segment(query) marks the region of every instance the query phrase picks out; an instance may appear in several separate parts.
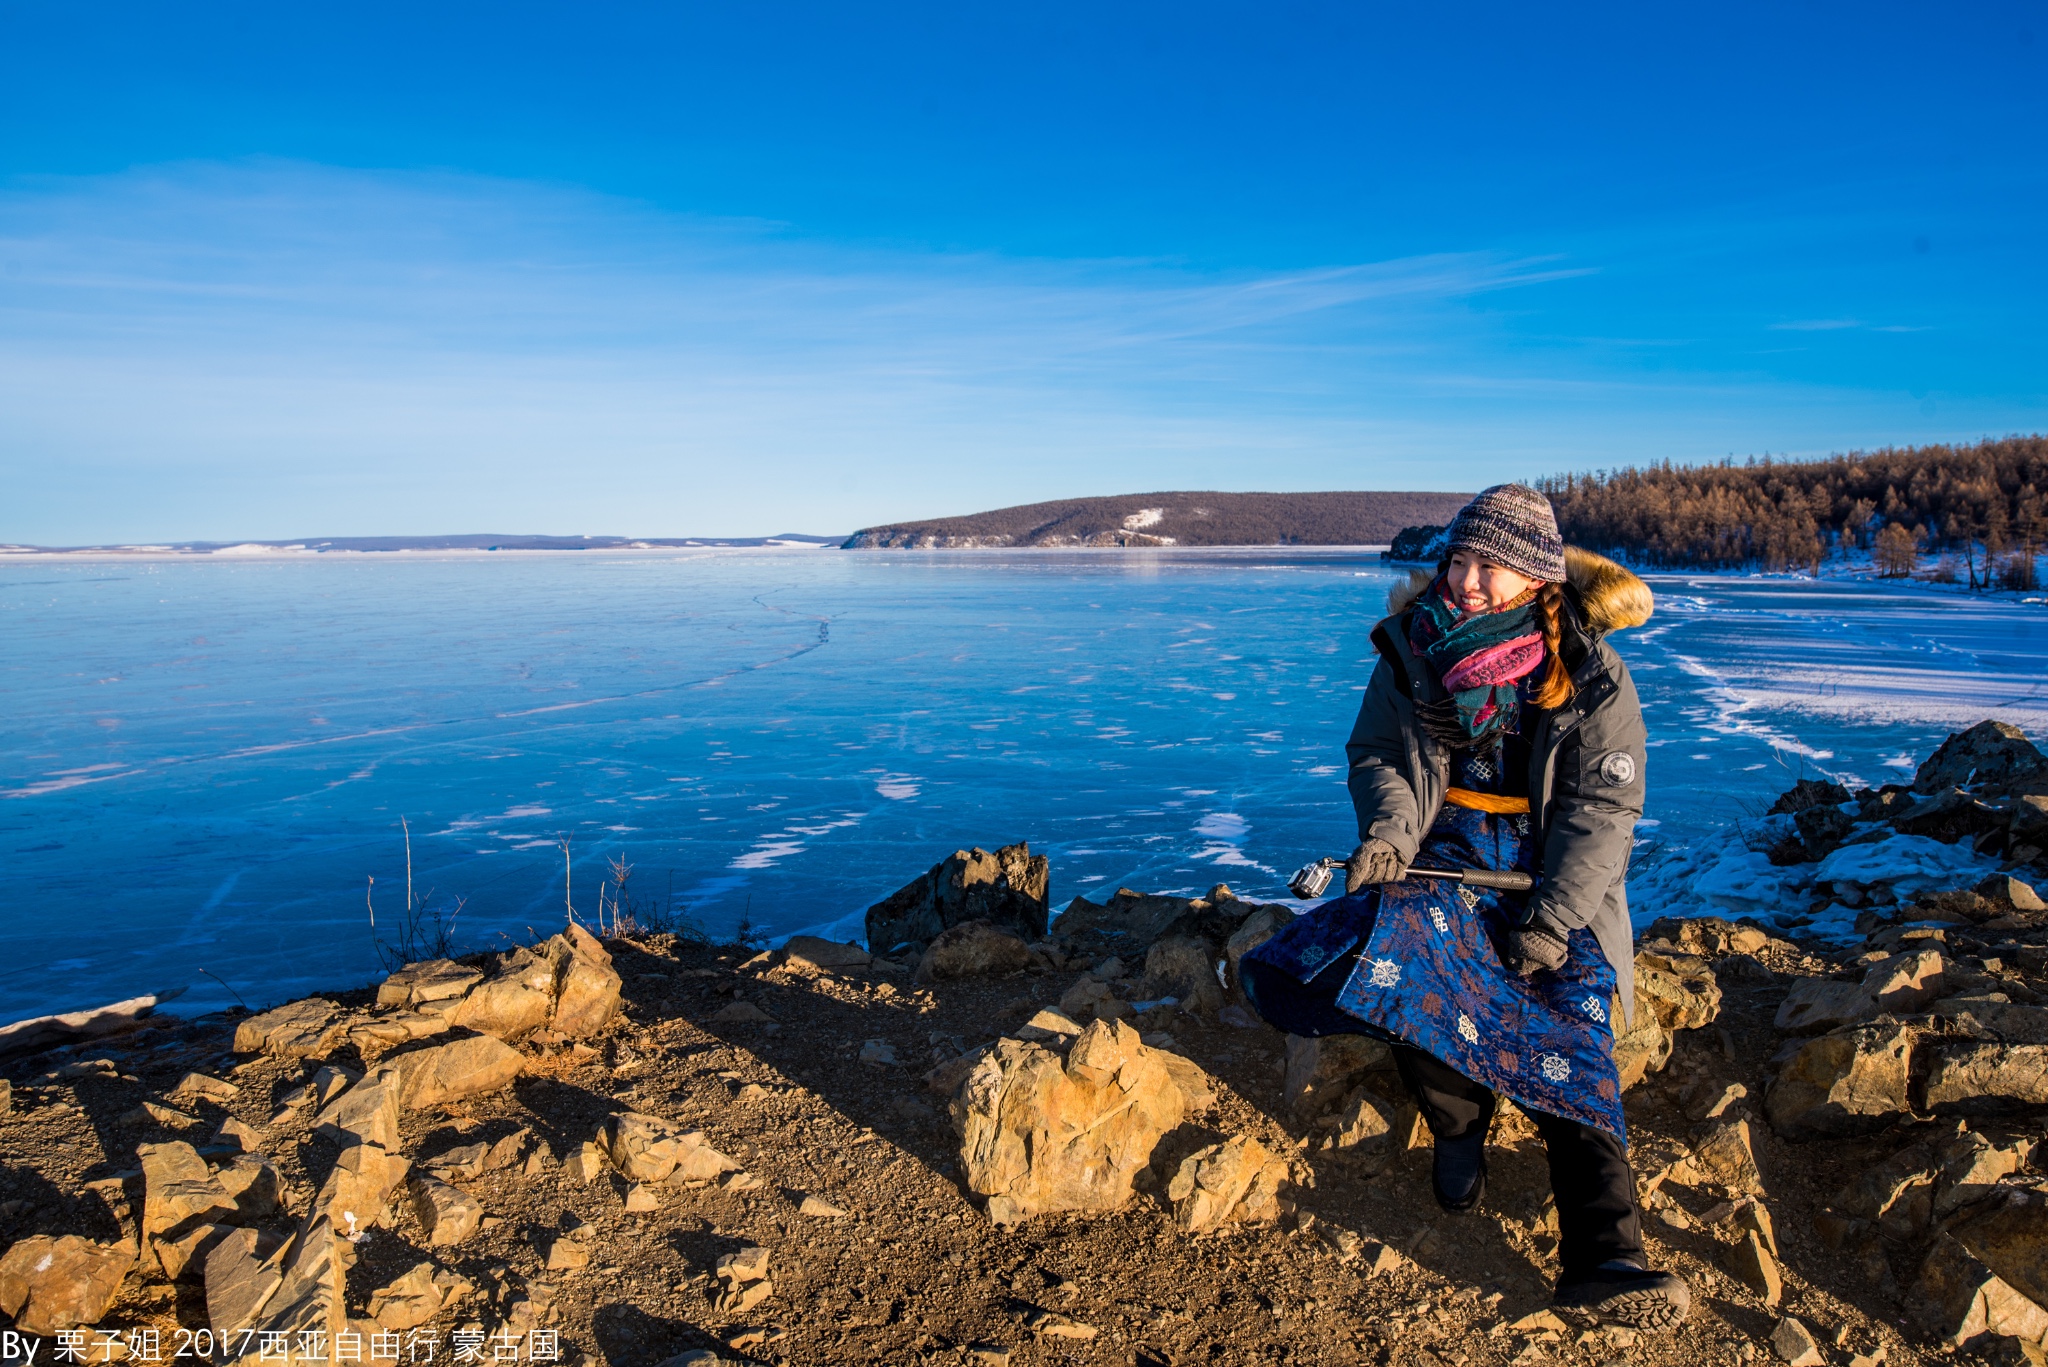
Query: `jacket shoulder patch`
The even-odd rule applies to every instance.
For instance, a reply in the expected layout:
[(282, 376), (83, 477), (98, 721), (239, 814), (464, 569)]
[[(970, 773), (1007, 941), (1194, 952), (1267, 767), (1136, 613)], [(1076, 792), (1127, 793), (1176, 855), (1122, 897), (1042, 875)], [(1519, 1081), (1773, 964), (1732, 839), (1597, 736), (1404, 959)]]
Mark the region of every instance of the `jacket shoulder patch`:
[(1609, 785), (1615, 787), (1625, 787), (1633, 781), (1636, 775), (1636, 763), (1628, 752), (1616, 750), (1609, 753), (1601, 759), (1598, 769), (1601, 778)]

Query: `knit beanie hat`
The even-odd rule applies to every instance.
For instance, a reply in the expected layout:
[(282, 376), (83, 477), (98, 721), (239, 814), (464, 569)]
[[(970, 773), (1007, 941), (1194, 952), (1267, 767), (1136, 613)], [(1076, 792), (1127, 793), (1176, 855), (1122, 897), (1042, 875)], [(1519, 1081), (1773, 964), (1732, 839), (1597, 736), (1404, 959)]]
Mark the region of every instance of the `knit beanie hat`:
[(1456, 515), (1448, 530), (1447, 550), (1463, 549), (1542, 582), (1563, 582), (1566, 577), (1563, 541), (1550, 503), (1541, 493), (1525, 485), (1510, 483), (1493, 486), (1481, 492)]

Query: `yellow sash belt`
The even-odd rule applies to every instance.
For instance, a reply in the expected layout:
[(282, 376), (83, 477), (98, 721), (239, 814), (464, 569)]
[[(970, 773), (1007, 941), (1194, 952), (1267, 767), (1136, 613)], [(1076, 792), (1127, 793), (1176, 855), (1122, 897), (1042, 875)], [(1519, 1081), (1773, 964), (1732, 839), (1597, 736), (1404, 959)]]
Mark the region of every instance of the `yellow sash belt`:
[(1528, 798), (1487, 794), (1453, 787), (1446, 790), (1444, 800), (1448, 805), (1495, 814), (1526, 814), (1531, 810)]

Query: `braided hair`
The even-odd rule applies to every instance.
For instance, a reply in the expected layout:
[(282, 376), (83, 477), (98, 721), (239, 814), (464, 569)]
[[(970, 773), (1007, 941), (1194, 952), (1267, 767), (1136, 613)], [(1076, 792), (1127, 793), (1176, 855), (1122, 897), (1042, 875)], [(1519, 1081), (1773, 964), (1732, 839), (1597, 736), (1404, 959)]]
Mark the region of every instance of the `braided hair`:
[(1539, 587), (1532, 609), (1545, 646), (1546, 659), (1541, 680), (1529, 695), (1535, 706), (1552, 711), (1570, 701), (1576, 691), (1561, 654), (1561, 627), (1564, 608), (1563, 584), (1545, 581)]

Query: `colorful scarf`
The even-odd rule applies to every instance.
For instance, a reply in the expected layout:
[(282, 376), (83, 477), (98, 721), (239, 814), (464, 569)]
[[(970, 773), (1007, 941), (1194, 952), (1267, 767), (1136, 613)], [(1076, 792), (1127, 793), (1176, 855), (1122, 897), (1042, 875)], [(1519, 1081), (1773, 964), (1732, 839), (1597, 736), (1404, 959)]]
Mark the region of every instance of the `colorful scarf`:
[(1544, 659), (1544, 644), (1534, 616), (1535, 587), (1497, 609), (1468, 612), (1453, 602), (1440, 575), (1420, 598), (1409, 618), (1409, 640), (1412, 648), (1435, 668), (1451, 698), (1423, 720), (1435, 734), (1463, 748), (1515, 729), (1520, 709), (1515, 683), (1535, 670)]

